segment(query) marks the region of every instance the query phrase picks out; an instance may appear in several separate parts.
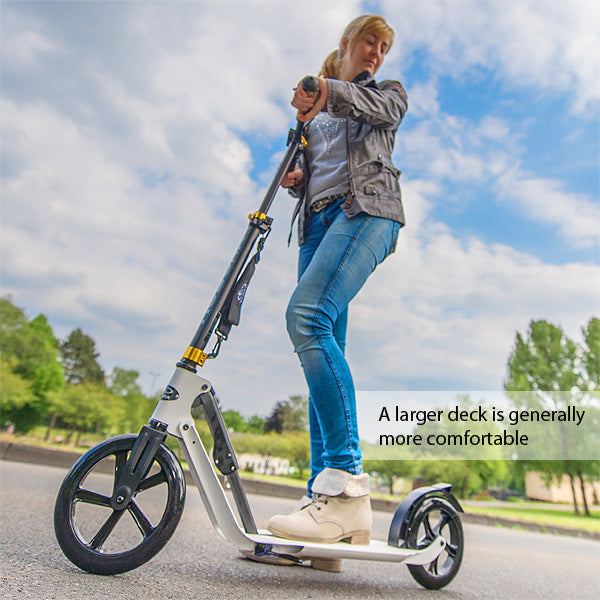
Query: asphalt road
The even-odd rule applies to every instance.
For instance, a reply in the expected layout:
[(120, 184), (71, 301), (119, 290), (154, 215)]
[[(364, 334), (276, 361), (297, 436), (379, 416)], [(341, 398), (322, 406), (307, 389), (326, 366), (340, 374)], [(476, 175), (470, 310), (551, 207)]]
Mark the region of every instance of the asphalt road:
[[(600, 598), (600, 542), (475, 525), (465, 525), (465, 555), (461, 570), (449, 587), (437, 592), (426, 591), (413, 580), (405, 566), (367, 561), (345, 561), (342, 573), (328, 573), (304, 567), (279, 567), (255, 563), (240, 557), (238, 551), (212, 529), (197, 491), (189, 485), (184, 516), (171, 541), (153, 560), (134, 571), (122, 575), (105, 577), (87, 574), (74, 567), (62, 554), (54, 538), (52, 519), (54, 498), (66, 471), (59, 468), (1, 461), (0, 466), (1, 531), (0, 540), (0, 598), (14, 600), (74, 600), (195, 599), (321, 599), (458, 599), (538, 599), (583, 600)], [(294, 501), (261, 496), (249, 496), (258, 526), (263, 527), (269, 515), (291, 509)], [(391, 514), (375, 512), (373, 537), (386, 540)]]

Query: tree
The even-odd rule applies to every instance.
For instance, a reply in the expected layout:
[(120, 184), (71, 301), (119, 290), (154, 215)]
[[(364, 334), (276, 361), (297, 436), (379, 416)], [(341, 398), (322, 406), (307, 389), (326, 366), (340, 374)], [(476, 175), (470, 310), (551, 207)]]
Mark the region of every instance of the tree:
[(584, 367), (584, 371), (586, 382), (586, 389), (595, 391), (600, 390), (600, 319), (596, 318), (591, 318), (586, 327), (582, 328), (582, 332), (584, 337), (584, 344), (582, 348), (582, 360)]
[(454, 460), (446, 461), (428, 460), (418, 461), (415, 465), (415, 471), (418, 472), (425, 484), (432, 484), (440, 481), (451, 483), (458, 496), (462, 498), (466, 498), (483, 490), (506, 477), (507, 471), (505, 461), (481, 459), (483, 460)]
[(247, 432), (248, 428), (246, 420), (238, 411), (232, 410), (222, 411), (222, 416), (225, 424), (228, 430), (231, 429), (236, 432), (241, 433)]
[(270, 416), (267, 419), (264, 426), (264, 432), (266, 433), (275, 432), (280, 434), (283, 430), (284, 414), (289, 408), (284, 401), (278, 401)]
[(306, 431), (300, 431), (285, 435), (289, 445), (288, 453), (286, 457), (299, 472), (299, 476), (302, 480), (304, 477), (304, 471), (310, 467), (310, 444), (309, 433)]
[(120, 404), (124, 410), (122, 419), (117, 425), (117, 429), (122, 432), (138, 431), (149, 418), (156, 403), (154, 399), (150, 399), (143, 394), (141, 388), (138, 383), (139, 372), (135, 370), (128, 370), (118, 367), (114, 367), (109, 378), (108, 388), (113, 395), (120, 399)]
[[(506, 475), (505, 450), (500, 446), (479, 446), (448, 445), (444, 446), (425, 446), (415, 448), (413, 456), (427, 459), (418, 462), (418, 472), (427, 484), (442, 480), (451, 483), (457, 490), (457, 494), (464, 498), (481, 491), (490, 485), (502, 479)], [(446, 410), (443, 417), (440, 421), (431, 421), (415, 428), (415, 433), (420, 434), (424, 440), (430, 435), (442, 435), (447, 439), (454, 435), (462, 435), (467, 428), (472, 434), (480, 436), (488, 434), (495, 436), (501, 433), (498, 424), (492, 421), (472, 421), (466, 422), (451, 420)], [(486, 403), (473, 401), (468, 394), (459, 394), (456, 399), (456, 405), (460, 410), (469, 413), (477, 412), (479, 406), (489, 411), (490, 407)]]
[(104, 386), (97, 383), (81, 383), (77, 384), (68, 384), (63, 391), (56, 393), (54, 399), (54, 406), (59, 418), (65, 423), (69, 432), (66, 442), (71, 443), (73, 434), (77, 434), (74, 444), (78, 443), (80, 436), (86, 432), (97, 430), (109, 434), (124, 421), (126, 410), (121, 398), (114, 395)]
[(284, 431), (304, 431), (308, 429), (308, 398), (299, 395), (289, 396), (289, 400), (279, 401), (265, 423), (264, 429), (265, 433), (273, 431), (280, 433)]
[(118, 396), (125, 397), (130, 394), (142, 394), (141, 389), (137, 381), (139, 377), (139, 372), (135, 370), (128, 370), (118, 367), (114, 367), (109, 378), (107, 388), (114, 394)]
[(96, 349), (94, 340), (83, 332), (79, 327), (69, 334), (68, 338), (60, 344), (60, 351), (62, 358), (66, 381), (70, 384), (76, 384), (86, 382), (104, 384), (105, 380), (105, 375), (97, 360), (99, 354)]
[[(510, 392), (526, 391), (532, 393), (527, 395), (509, 394), (513, 403), (519, 408), (542, 410), (566, 410), (569, 405), (581, 405), (585, 398), (584, 390), (597, 389), (600, 323), (594, 317), (583, 330), (585, 345), (580, 347), (572, 340), (566, 336), (562, 328), (544, 321), (531, 321), (526, 337), (517, 332), (515, 346), (508, 359), (508, 376), (504, 388)], [(591, 460), (569, 460), (574, 451), (591, 442), (586, 436), (570, 434), (560, 422), (558, 428), (548, 432), (546, 442), (561, 448), (564, 459), (560, 461), (528, 460), (525, 467), (541, 471), (548, 478), (555, 477), (560, 480), (564, 474), (568, 477), (573, 497), (574, 514), (580, 514), (575, 494), (576, 477), (578, 479), (583, 494), (584, 510), (589, 516), (589, 510), (584, 485), (585, 474), (595, 476), (598, 467)], [(589, 410), (593, 416), (596, 407), (592, 406)]]
[(389, 492), (392, 496), (394, 493), (393, 486), (397, 479), (414, 475), (415, 471), (415, 461), (393, 460), (365, 460), (363, 463), (363, 469), (367, 472), (372, 473), (376, 473), (382, 478), (384, 483), (388, 486)]
[(16, 423), (17, 430), (26, 431), (43, 420), (48, 414), (48, 395), (64, 386), (64, 380), (62, 366), (58, 359), (58, 343), (44, 315), (39, 315), (29, 322), (23, 310), (13, 304), (10, 298), (4, 296), (0, 301), (0, 350), (3, 360), (10, 362), (10, 371), (27, 381), (31, 390), (30, 400), (18, 407), (14, 404), (3, 407), (6, 416)]
[[(37, 342), (38, 362), (33, 368), (32, 377), (32, 388), (34, 393), (41, 398), (48, 392), (62, 389), (64, 385), (64, 373), (62, 366), (58, 360), (58, 342), (53, 333), (53, 332), (44, 315), (39, 315), (28, 324), (34, 338)], [(39, 361), (40, 354), (45, 355), (45, 360)]]
[(0, 399), (2, 406), (3, 415), (20, 409), (31, 401), (33, 394), (30, 383), (25, 379), (14, 371), (16, 361), (14, 357), (5, 361), (0, 361), (0, 380), (2, 385), (0, 387)]
[(247, 432), (257, 434), (263, 434), (266, 421), (265, 418), (258, 415), (252, 415), (248, 420), (248, 425)]
[(20, 340), (21, 332), (28, 322), (23, 310), (13, 304), (11, 297), (6, 296), (0, 298), (0, 329), (2, 336), (0, 339), (0, 345), (3, 355), (16, 356), (21, 348)]

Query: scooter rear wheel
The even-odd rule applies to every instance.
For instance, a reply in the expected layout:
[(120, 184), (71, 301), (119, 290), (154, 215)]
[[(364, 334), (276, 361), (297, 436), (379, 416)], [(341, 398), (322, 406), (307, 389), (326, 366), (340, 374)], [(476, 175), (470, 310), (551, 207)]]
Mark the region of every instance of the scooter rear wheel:
[(464, 548), (464, 539), (462, 526), (458, 513), (450, 503), (441, 497), (431, 497), (426, 499), (416, 512), (411, 520), (410, 527), (410, 534), (406, 542), (407, 547), (417, 549), (426, 548), (434, 539), (440, 535), (445, 539), (446, 545), (441, 554), (433, 561), (426, 565), (406, 565), (415, 580), (427, 589), (439, 589), (447, 585), (456, 576), (461, 564)]
[(105, 575), (121, 573), (134, 569), (154, 557), (164, 546), (174, 532), (182, 514), (185, 498), (185, 481), (179, 461), (167, 447), (162, 444), (157, 450), (150, 469), (135, 491), (126, 509), (118, 510), (111, 508), (110, 500), (117, 480), (137, 439), (137, 435), (123, 435), (103, 442), (83, 455), (71, 469), (62, 484), (55, 503), (54, 520), (55, 533), (60, 547), (69, 560), (82, 569), (91, 573)]

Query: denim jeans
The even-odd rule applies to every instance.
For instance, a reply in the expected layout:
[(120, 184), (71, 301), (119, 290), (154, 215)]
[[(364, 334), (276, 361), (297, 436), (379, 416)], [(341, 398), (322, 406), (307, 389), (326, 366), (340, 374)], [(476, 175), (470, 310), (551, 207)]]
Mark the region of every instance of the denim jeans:
[(300, 246), (297, 286), (291, 297), (286, 314), (288, 332), (301, 362), (310, 393), (309, 416), (311, 447), (311, 477), (308, 483), (309, 495), (313, 480), (326, 466), (357, 474), (362, 473), (362, 457), (358, 435), (354, 383), (344, 355), (348, 315), (348, 305), (377, 266), (395, 249), (400, 223), (362, 213), (352, 218), (347, 218), (337, 203), (310, 217), (305, 226), (304, 244)]

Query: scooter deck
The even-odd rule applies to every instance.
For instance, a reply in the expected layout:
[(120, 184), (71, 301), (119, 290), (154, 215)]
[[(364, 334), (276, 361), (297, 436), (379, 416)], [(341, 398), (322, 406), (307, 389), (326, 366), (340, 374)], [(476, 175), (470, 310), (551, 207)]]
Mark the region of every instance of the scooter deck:
[(309, 542), (301, 542), (279, 538), (261, 530), (258, 534), (244, 534), (254, 542), (271, 546), (276, 553), (291, 554), (298, 557), (354, 559), (394, 562), (403, 562), (416, 565), (429, 564), (442, 552), (445, 546), (445, 540), (440, 535), (425, 548), (421, 550), (402, 548), (388, 545), (386, 541), (372, 540), (369, 545), (354, 545), (343, 542), (328, 544)]

